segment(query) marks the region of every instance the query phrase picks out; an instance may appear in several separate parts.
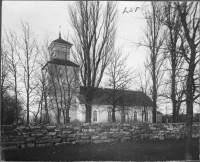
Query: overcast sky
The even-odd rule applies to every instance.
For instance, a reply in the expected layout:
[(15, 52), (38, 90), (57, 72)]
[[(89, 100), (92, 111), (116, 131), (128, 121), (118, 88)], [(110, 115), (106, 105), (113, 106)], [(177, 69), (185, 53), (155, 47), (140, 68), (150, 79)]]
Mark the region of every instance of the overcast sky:
[[(3, 30), (9, 28), (19, 34), (21, 29), (21, 20), (30, 22), (31, 27), (38, 39), (38, 40), (42, 41), (47, 33), (53, 41), (58, 38), (59, 26), (61, 26), (61, 31), (62, 35), (66, 34), (72, 30), (69, 21), (68, 9), (67, 8), (68, 4), (73, 5), (74, 1), (3, 1), (2, 6), (2, 26)], [(130, 53), (130, 57), (128, 61), (128, 66), (134, 66), (134, 68), (138, 68), (143, 66), (145, 59), (146, 51), (145, 47), (136, 48), (136, 47), (131, 41), (137, 42), (143, 38), (143, 31), (146, 25), (146, 21), (143, 16), (141, 8), (149, 7), (149, 2), (136, 1), (118, 1), (118, 18), (117, 33), (117, 37), (116, 41), (118, 46), (124, 46), (124, 53)], [(141, 7), (135, 11), (136, 7)], [(133, 12), (129, 12), (132, 8)]]
[[(67, 8), (68, 4), (73, 4), (73, 1), (3, 1), (2, 8), (2, 17), (3, 31), (5, 28), (9, 28), (19, 33), (21, 26), (21, 19), (29, 22), (32, 28), (37, 36), (39, 40), (44, 40), (43, 39), (46, 34), (50, 35), (50, 38), (53, 40), (58, 38), (59, 26), (61, 26), (61, 31), (64, 36), (68, 31), (72, 30), (69, 21), (69, 17)], [(118, 46), (124, 45), (124, 49), (126, 53), (130, 53), (130, 58), (128, 62), (128, 65), (136, 67), (143, 65), (145, 52), (146, 52), (143, 47), (138, 49), (134, 46), (135, 45), (126, 40), (139, 41), (141, 38), (143, 32), (142, 30), (145, 26), (145, 19), (140, 19), (144, 17), (143, 16), (140, 8), (135, 12), (136, 7), (142, 8), (148, 5), (149, 2), (118, 1), (118, 10), (119, 14), (118, 19), (118, 25), (117, 27), (118, 33), (116, 41)], [(134, 12), (129, 12), (132, 8)]]
[[(21, 31), (21, 20), (30, 22), (31, 27), (38, 39), (38, 40), (42, 41), (47, 33), (53, 41), (58, 38), (59, 26), (61, 26), (61, 31), (62, 35), (66, 34), (72, 30), (69, 22), (68, 5), (73, 5), (74, 1), (3, 1), (2, 6), (2, 24), (3, 30), (9, 28), (17, 32), (19, 35)], [(130, 67), (134, 66), (134, 69), (141, 67), (142, 69), (145, 59), (146, 51), (145, 47), (136, 48), (135, 44), (130, 41), (137, 42), (143, 38), (143, 31), (146, 25), (146, 21), (142, 13), (142, 9), (148, 7), (150, 2), (134, 1), (118, 1), (118, 14), (117, 35), (116, 42), (117, 46), (124, 46), (124, 53), (129, 53), (130, 57), (127, 64)], [(135, 11), (137, 7), (141, 7)], [(134, 12), (128, 12), (132, 10)], [(72, 43), (69, 39), (68, 41)]]
[[(53, 41), (58, 38), (59, 26), (61, 26), (61, 31), (62, 35), (65, 35), (72, 30), (69, 21), (68, 9), (67, 8), (68, 4), (73, 5), (74, 1), (2, 1), (2, 26), (3, 30), (9, 28), (19, 34), (21, 29), (21, 20), (29, 22), (38, 39), (38, 40), (42, 41), (47, 33)], [(145, 47), (136, 48), (136, 46), (130, 41), (139, 42), (143, 37), (143, 32), (145, 28), (146, 24), (146, 20), (145, 20), (141, 9), (148, 7), (150, 2), (134, 1), (118, 1), (118, 13), (117, 38), (116, 40), (117, 46), (124, 46), (124, 53), (130, 53), (130, 57), (127, 64), (136, 68), (142, 67), (145, 61), (146, 50)], [(136, 7), (141, 7), (135, 11)], [(128, 11), (133, 10), (133, 13)], [(68, 41), (72, 43), (69, 39)]]

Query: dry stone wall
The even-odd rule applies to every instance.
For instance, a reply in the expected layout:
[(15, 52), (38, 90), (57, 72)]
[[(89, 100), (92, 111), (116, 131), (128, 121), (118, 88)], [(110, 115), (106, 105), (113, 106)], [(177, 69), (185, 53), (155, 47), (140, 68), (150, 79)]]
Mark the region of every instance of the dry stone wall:
[[(112, 142), (134, 140), (163, 140), (172, 138), (179, 139), (185, 139), (185, 124), (181, 123), (177, 123), (161, 124), (158, 123), (154, 124), (140, 123), (130, 124), (124, 123), (126, 124), (89, 124), (88, 123), (81, 125), (74, 124), (64, 125), (46, 125), (14, 126), (1, 126), (1, 150), (18, 149), (48, 146), (53, 146), (71, 144), (84, 144), (93, 143)], [(194, 123), (193, 127), (192, 138), (199, 138), (199, 123)]]

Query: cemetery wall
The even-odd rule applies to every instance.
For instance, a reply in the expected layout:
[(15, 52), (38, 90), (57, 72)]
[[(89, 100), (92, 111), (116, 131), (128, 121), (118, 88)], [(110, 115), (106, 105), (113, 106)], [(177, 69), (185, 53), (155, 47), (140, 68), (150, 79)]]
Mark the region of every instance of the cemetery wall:
[[(173, 138), (178, 140), (179, 139), (183, 139), (186, 137), (185, 132), (185, 123), (167, 123), (169, 124), (157, 123), (154, 124), (150, 123), (138, 123), (130, 124), (126, 123), (122, 124), (121, 123), (111, 124), (90, 124), (86, 123), (81, 125), (76, 124), (60, 125), (33, 125), (27, 126), (23, 125), (19, 126), (1, 126), (1, 150), (15, 149), (34, 148), (46, 146), (52, 146), (72, 144), (83, 144), (108, 142), (112, 142), (134, 140), (164, 140)], [(192, 138), (199, 138), (199, 123), (194, 123), (193, 125)]]

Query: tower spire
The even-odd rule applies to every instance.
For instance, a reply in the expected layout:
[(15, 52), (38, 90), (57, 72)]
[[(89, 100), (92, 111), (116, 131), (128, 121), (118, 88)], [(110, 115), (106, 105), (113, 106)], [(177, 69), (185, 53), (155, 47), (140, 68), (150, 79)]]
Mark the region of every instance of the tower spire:
[(61, 39), (61, 34), (60, 30), (61, 26), (59, 28), (59, 39)]

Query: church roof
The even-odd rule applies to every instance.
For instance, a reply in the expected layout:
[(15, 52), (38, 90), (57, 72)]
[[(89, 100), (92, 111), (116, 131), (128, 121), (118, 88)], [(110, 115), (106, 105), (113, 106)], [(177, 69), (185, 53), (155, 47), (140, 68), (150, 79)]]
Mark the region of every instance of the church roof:
[(75, 63), (69, 60), (60, 59), (56, 58), (54, 58), (52, 59), (46, 63), (44, 67), (42, 67), (42, 70), (46, 67), (48, 63), (60, 65), (69, 66), (75, 67), (79, 67), (79, 65), (75, 64)]
[[(144, 93), (141, 91), (123, 90), (116, 90), (110, 89), (104, 88), (106, 89), (100, 88), (92, 88), (92, 90), (95, 94), (92, 104), (97, 105), (112, 105), (113, 100), (119, 107), (120, 105), (127, 106), (144, 106), (151, 107), (152, 105), (152, 101), (149, 96), (148, 96)], [(79, 98), (80, 104), (84, 104), (85, 102), (85, 96), (87, 93), (87, 88), (82, 86), (80, 88), (80, 94)]]
[(159, 111), (157, 111), (157, 114), (163, 114)]
[(72, 44), (64, 40), (60, 37), (59, 38), (51, 42), (59, 43), (64, 44), (66, 44), (72, 46)]
[(47, 63), (49, 63), (61, 65), (71, 66), (75, 67), (79, 67), (79, 65), (78, 65), (73, 62), (69, 60), (63, 59), (54, 58)]

